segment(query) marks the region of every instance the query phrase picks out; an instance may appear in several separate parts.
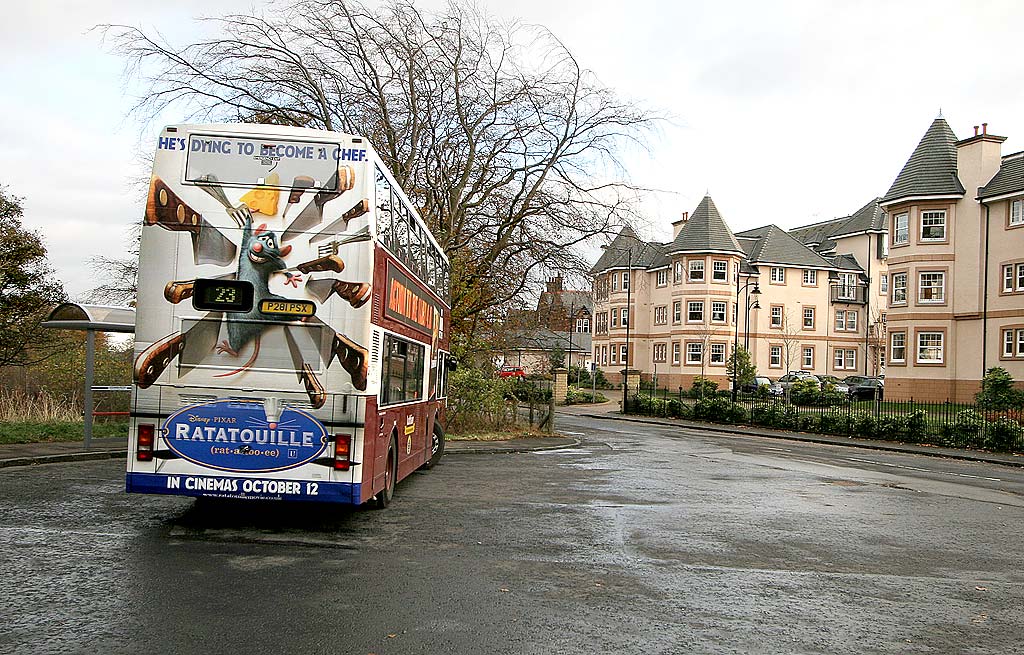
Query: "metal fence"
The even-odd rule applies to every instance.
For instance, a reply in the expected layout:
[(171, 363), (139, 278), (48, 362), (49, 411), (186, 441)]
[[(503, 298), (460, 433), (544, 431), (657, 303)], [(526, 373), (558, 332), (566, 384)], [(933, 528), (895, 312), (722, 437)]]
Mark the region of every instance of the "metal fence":
[(734, 404), (728, 395), (717, 392), (702, 399), (689, 397), (684, 391), (654, 390), (647, 388), (628, 398), (626, 413), (659, 417), (691, 419), (719, 423), (743, 424), (778, 429), (936, 445), (945, 447), (979, 449), (1007, 452), (1024, 452), (1024, 408), (994, 410), (976, 404), (951, 402), (935, 403), (907, 400), (842, 401), (831, 404), (795, 404), (784, 398), (742, 395)]

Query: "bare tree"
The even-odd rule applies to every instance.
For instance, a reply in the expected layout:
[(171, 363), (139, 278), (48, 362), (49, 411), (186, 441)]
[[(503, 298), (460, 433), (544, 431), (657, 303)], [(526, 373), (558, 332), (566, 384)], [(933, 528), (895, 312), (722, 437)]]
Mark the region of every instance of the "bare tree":
[(368, 137), (423, 215), (453, 263), (453, 324), (464, 339), (473, 339), (479, 321), (555, 271), (577, 271), (586, 269), (577, 246), (632, 217), (632, 204), (640, 190), (626, 183), (618, 155), (623, 146), (640, 145), (657, 118), (605, 89), (552, 34), (542, 28), (500, 24), (474, 6), (455, 2), (434, 14), (403, 0), (394, 0), (374, 10), (354, 0), (299, 0), (270, 15), (234, 15), (208, 19), (218, 36), (177, 47), (154, 33), (127, 26), (103, 26), (114, 51), (126, 58), (128, 76), (140, 78), (148, 89), (135, 109), (150, 120), (170, 109), (192, 118), (284, 124), (350, 132)]
[(791, 370), (793, 362), (796, 361), (799, 355), (801, 333), (802, 327), (799, 321), (794, 321), (792, 315), (791, 311), (787, 309), (783, 316), (783, 321), (779, 338), (782, 342), (783, 346), (783, 353), (787, 375)]

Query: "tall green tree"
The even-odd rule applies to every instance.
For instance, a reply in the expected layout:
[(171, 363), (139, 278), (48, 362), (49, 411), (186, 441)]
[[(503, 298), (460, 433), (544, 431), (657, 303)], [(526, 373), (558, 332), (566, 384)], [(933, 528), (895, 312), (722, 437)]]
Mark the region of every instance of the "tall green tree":
[(756, 366), (753, 364), (750, 352), (745, 348), (741, 346), (728, 357), (726, 364), (727, 374), (732, 381), (734, 366), (736, 371), (736, 380), (738, 387), (753, 383), (757, 372)]
[(52, 351), (53, 344), (58, 341), (57, 335), (41, 326), (52, 306), (66, 300), (65, 290), (47, 261), (45, 247), (39, 234), (24, 228), (22, 221), (23, 213), (23, 199), (10, 194), (6, 187), (0, 186), (0, 252), (4, 253), (0, 260), (0, 366), (14, 364), (26, 364), (46, 358)]

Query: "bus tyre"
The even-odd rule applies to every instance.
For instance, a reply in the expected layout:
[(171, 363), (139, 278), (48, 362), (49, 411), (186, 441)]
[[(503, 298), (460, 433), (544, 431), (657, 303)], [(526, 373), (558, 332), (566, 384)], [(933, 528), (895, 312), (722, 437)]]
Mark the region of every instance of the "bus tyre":
[(396, 484), (397, 474), (397, 448), (394, 436), (389, 444), (386, 461), (384, 488), (376, 495), (376, 506), (380, 509), (386, 508), (390, 503), (393, 498)]
[(430, 444), (430, 456), (422, 467), (427, 470), (431, 469), (439, 463), (444, 453), (445, 447), (445, 437), (444, 432), (440, 425), (435, 418)]

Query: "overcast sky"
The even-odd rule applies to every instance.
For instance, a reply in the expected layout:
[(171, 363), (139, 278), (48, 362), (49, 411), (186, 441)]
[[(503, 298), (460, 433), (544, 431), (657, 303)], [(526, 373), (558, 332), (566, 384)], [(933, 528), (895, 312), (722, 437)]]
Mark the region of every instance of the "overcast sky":
[[(692, 211), (707, 191), (735, 231), (772, 223), (785, 228), (849, 214), (887, 189), (940, 109), (960, 139), (973, 134), (973, 126), (987, 121), (990, 132), (1008, 137), (1003, 154), (1024, 149), (1024, 68), (1020, 34), (1024, 2), (766, 2), (723, 2), (551, 0), (484, 0), (480, 3), (497, 16), (545, 26), (561, 39), (585, 67), (622, 96), (675, 117), (651, 138), (651, 151), (628, 156), (630, 180), (641, 186), (666, 190), (647, 203), (648, 224), (638, 227), (645, 238), (668, 240), (671, 222), (683, 211)], [(140, 175), (138, 154), (155, 148), (126, 114), (132, 103), (132, 84), (122, 76), (123, 62), (108, 53), (91, 26), (114, 21), (158, 30), (175, 41), (195, 33), (194, 16), (246, 10), (253, 3), (228, 0), (179, 0), (161, 5), (119, 0), (70, 1), (38, 0), (32, 3), (8, 3), (0, 30), (3, 101), (0, 105), (0, 183), (25, 200), (25, 224), (43, 234), (54, 266), (72, 297), (97, 284), (85, 261), (94, 254), (115, 257), (124, 252), (129, 225), (141, 220), (145, 192), (128, 184)]]

